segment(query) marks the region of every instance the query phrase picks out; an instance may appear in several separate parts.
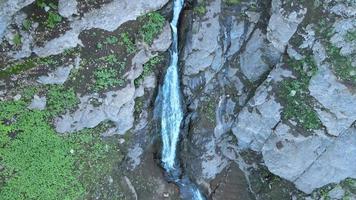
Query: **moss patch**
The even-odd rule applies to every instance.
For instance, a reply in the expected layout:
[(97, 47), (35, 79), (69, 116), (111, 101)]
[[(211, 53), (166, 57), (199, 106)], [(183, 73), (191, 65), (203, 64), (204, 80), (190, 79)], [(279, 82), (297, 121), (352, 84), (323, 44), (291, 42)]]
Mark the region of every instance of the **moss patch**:
[[(69, 135), (60, 136), (55, 132), (50, 124), (52, 114), (50, 109), (42, 111), (35, 111), (26, 109), (28, 104), (21, 100), (19, 101), (6, 101), (0, 102), (0, 164), (2, 168), (0, 172), (0, 195), (2, 200), (44, 199), (49, 200), (66, 199), (70, 200), (79, 199), (89, 199), (95, 197), (95, 191), (100, 190), (101, 182), (106, 181), (116, 163), (120, 162), (123, 157), (119, 150), (115, 140), (104, 140), (99, 135), (110, 126), (103, 124), (93, 129), (88, 129)], [(68, 101), (65, 94), (63, 103), (56, 100), (61, 96), (55, 93), (53, 103), (62, 105), (56, 105), (54, 110), (59, 110), (65, 106), (68, 108), (72, 101)]]
[(301, 61), (298, 61), (290, 59), (287, 60), (286, 66), (290, 68), (296, 73), (297, 79), (290, 79), (284, 80), (280, 83), (278, 93), (277, 91), (278, 96), (282, 101), (283, 107), (282, 118), (285, 120), (293, 120), (297, 122), (300, 126), (308, 130), (317, 129), (321, 127), (321, 122), (311, 105), (312, 104), (312, 100), (309, 94), (308, 86), (311, 76), (315, 74), (317, 68), (312, 58), (308, 57)]

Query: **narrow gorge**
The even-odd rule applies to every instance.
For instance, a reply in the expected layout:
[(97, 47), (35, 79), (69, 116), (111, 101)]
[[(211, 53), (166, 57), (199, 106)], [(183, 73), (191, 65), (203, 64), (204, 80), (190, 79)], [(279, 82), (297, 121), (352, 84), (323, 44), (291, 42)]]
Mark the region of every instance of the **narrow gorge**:
[(356, 200), (356, 0), (312, 0), (308, 1), (278, 0), (35, 0), (0, 0), (0, 200), (95, 200), (327, 200)]

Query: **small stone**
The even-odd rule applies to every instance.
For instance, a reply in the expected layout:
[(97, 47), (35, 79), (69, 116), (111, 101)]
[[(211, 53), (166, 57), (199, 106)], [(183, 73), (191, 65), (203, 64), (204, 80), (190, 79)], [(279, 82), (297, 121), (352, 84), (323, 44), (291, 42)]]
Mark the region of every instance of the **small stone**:
[(13, 99), (15, 101), (16, 101), (20, 100), (22, 96), (19, 94), (18, 94), (14, 96)]
[(169, 193), (165, 192), (164, 194), (163, 192), (163, 197), (166, 198), (170, 197), (169, 196)]
[(74, 154), (75, 152), (72, 148), (70, 151), (71, 154)]
[(119, 141), (119, 144), (121, 144), (125, 143), (125, 139), (121, 138), (117, 141)]

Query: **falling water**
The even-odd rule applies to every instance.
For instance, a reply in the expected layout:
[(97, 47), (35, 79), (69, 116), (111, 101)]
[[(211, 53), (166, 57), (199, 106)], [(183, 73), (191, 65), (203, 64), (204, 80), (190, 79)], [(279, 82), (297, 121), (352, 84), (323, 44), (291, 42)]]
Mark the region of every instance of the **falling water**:
[(179, 16), (184, 4), (184, 0), (174, 0), (173, 18), (170, 24), (171, 25), (173, 38), (171, 50), (171, 60), (165, 76), (162, 91), (162, 98), (161, 131), (163, 144), (162, 153), (162, 162), (165, 170), (173, 181), (180, 187), (181, 195), (182, 199), (203, 200), (204, 198), (196, 186), (187, 178), (182, 178), (181, 172), (178, 159), (176, 157), (177, 144), (179, 140), (180, 126), (183, 119), (183, 115), (182, 104), (180, 95), (180, 91), (178, 69), (178, 38), (177, 27)]

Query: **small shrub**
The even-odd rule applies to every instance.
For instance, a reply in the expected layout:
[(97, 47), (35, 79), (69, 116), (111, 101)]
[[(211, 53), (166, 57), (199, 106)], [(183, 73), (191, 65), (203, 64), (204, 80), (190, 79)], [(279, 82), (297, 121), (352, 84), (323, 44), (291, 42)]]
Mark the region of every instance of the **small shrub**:
[(139, 34), (143, 40), (145, 42), (148, 44), (152, 44), (153, 41), (157, 35), (161, 32), (165, 22), (165, 18), (160, 14), (157, 12), (151, 12), (153, 13), (149, 13), (140, 19), (140, 21), (144, 23), (140, 31), (139, 30)]
[(119, 78), (117, 70), (110, 68), (99, 68), (101, 69), (97, 69), (94, 73), (95, 81), (95, 83), (93, 87), (94, 90), (97, 91), (105, 90), (111, 87), (118, 86), (116, 85), (122, 86), (124, 82), (123, 80)]
[(19, 33), (16, 33), (13, 38), (13, 42), (16, 47), (20, 46), (22, 43), (22, 39)]
[(105, 44), (114, 44), (118, 43), (118, 38), (114, 36), (108, 36), (110, 37), (106, 37), (104, 43)]
[(130, 37), (130, 36), (126, 31), (125, 33), (121, 33), (120, 38), (121, 36), (122, 43), (126, 48), (126, 52), (129, 54), (135, 53), (136, 49), (135, 45), (133, 41)]
[(50, 11), (48, 15), (48, 17), (45, 23), (47, 27), (53, 29), (56, 25), (62, 21), (62, 17), (58, 14), (52, 11)]
[(58, 85), (54, 85), (49, 88), (47, 96), (47, 105), (49, 113), (53, 116), (56, 115), (64, 113), (67, 110), (75, 108), (79, 102), (79, 101), (73, 89), (71, 88), (65, 88), (64, 86)]

